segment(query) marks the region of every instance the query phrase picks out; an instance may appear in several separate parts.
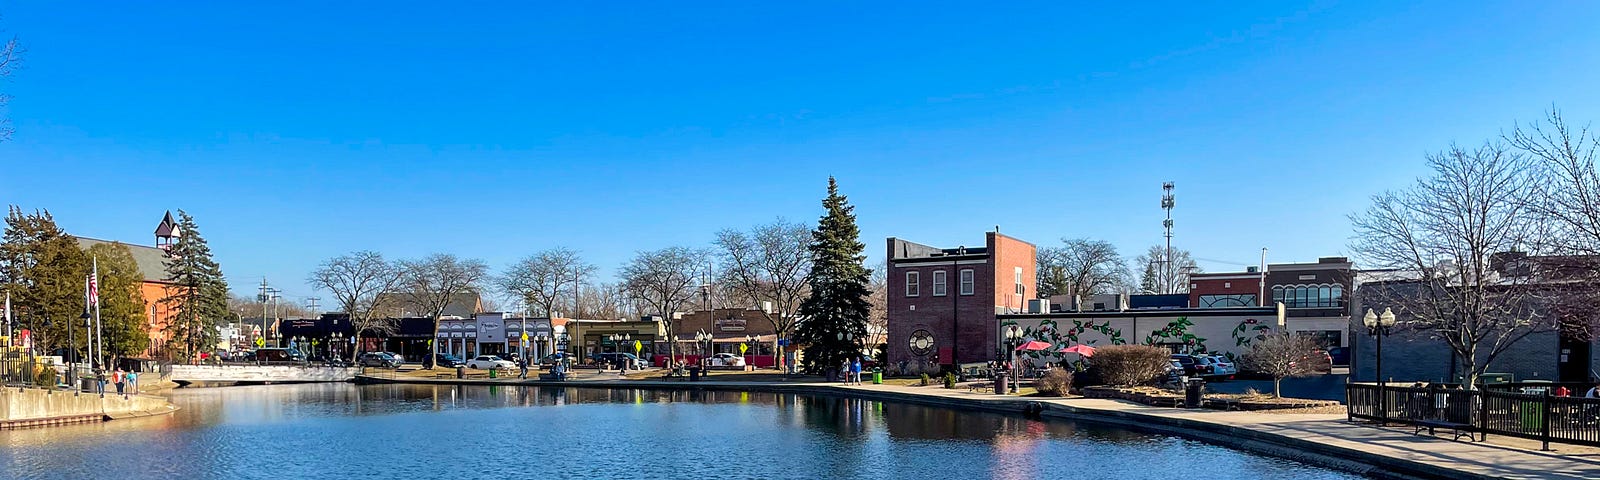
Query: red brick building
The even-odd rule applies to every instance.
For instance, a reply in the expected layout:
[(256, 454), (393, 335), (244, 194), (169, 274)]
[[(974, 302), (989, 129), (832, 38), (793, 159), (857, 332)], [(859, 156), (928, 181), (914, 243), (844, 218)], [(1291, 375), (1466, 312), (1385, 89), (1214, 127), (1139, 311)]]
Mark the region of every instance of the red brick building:
[(984, 247), (936, 248), (894, 238), (887, 239), (887, 281), (888, 367), (890, 372), (935, 372), (960, 363), (984, 362), (996, 358), (998, 327), (996, 315), (1024, 312), (1029, 298), (1036, 298), (1036, 248), (1034, 244), (988, 231)]

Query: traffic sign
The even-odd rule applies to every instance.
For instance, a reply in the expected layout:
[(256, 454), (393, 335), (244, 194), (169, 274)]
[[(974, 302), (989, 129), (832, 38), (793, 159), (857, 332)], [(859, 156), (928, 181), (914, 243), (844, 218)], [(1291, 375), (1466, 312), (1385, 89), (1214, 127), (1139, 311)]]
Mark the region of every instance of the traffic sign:
[(259, 337), (255, 339), (255, 345), (259, 348), (260, 348), (264, 347), (265, 343), (264, 339), (260, 337)]
[(739, 343), (739, 348), (741, 355), (747, 352), (748, 348), (749, 348), (748, 344), (741, 343), (740, 345)]
[(633, 347), (635, 351), (636, 355), (637, 355), (642, 348), (642, 344), (640, 341), (636, 340), (633, 343)]

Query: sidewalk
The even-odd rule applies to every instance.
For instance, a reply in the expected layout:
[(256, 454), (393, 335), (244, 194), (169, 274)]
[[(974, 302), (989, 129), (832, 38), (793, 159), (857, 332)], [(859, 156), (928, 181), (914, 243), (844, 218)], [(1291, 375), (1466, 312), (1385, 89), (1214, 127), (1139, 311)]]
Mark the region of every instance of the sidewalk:
[[(1295, 444), (1320, 450), (1320, 454), (1376, 465), (1385, 469), (1404, 471), (1399, 461), (1420, 464), (1414, 473), (1462, 478), (1469, 475), (1449, 475), (1456, 472), (1491, 478), (1526, 479), (1600, 479), (1600, 454), (1591, 448), (1553, 445), (1554, 453), (1498, 445), (1459, 441), (1411, 434), (1409, 428), (1404, 431), (1347, 422), (1345, 415), (1284, 415), (1208, 410), (1190, 410), (1153, 407), (1116, 400), (1080, 398), (1060, 399), (1003, 396), (937, 388), (874, 385), (869, 386), (835, 386), (842, 389), (863, 390), (948, 399), (961, 402), (980, 401), (986, 402), (1035, 401), (1081, 415), (1108, 416), (1147, 426), (1164, 425), (1193, 430), (1215, 431), (1205, 426), (1229, 427), (1265, 434), (1254, 439), (1266, 441), (1292, 439)], [(1226, 446), (1232, 436), (1224, 434), (1210, 437)]]
[(1202, 409), (1193, 410), (1153, 407), (1118, 400), (1006, 396), (929, 386), (869, 385), (851, 386), (825, 382), (713, 381), (697, 382), (617, 379), (615, 375), (591, 375), (576, 381), (560, 382), (520, 381), (516, 379), (446, 379), (380, 378), (390, 382), (453, 384), (533, 385), (553, 387), (603, 388), (710, 389), (846, 396), (885, 401), (898, 401), (964, 409), (982, 409), (1010, 412), (1034, 411), (1045, 417), (1115, 424), (1177, 435), (1365, 474), (1427, 478), (1586, 479), (1600, 478), (1600, 449), (1552, 444), (1553, 452), (1538, 451), (1536, 441), (1531, 448), (1461, 441), (1411, 434), (1411, 429), (1381, 428), (1368, 424), (1347, 422), (1344, 415), (1314, 414), (1272, 414)]

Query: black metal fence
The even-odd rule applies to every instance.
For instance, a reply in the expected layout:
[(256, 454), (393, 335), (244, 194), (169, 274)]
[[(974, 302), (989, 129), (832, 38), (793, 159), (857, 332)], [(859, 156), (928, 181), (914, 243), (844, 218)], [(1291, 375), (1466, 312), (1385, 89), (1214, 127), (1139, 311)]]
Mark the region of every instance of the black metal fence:
[(39, 361), (38, 357), (29, 354), (19, 349), (2, 349), (0, 353), (0, 380), (7, 386), (38, 386), (53, 387), (59, 379), (57, 372), (54, 368), (43, 362)]
[(1600, 446), (1600, 399), (1553, 395), (1552, 389), (1539, 389), (1541, 393), (1522, 393), (1518, 391), (1494, 389), (1470, 390), (1435, 385), (1430, 387), (1394, 386), (1370, 384), (1348, 384), (1347, 389), (1347, 408), (1349, 418), (1416, 426), (1455, 429), (1475, 434), (1481, 440), (1492, 434), (1542, 441), (1546, 450), (1551, 442), (1595, 446)]

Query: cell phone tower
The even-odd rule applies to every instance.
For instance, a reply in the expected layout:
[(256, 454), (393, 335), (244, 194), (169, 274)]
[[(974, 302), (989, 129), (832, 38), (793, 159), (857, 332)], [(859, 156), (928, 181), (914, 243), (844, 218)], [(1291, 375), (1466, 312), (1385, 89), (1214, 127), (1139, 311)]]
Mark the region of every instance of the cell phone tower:
[(1172, 230), (1173, 226), (1172, 211), (1175, 205), (1174, 182), (1169, 181), (1162, 184), (1163, 194), (1160, 207), (1165, 211), (1164, 234), (1166, 244), (1163, 262), (1164, 280), (1162, 293), (1170, 294), (1176, 292), (1176, 280), (1174, 270), (1173, 254), (1171, 241), (1173, 235)]

